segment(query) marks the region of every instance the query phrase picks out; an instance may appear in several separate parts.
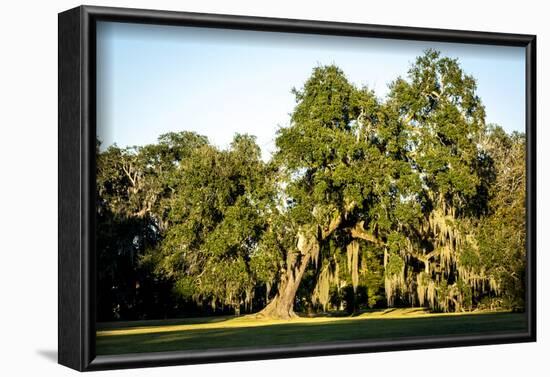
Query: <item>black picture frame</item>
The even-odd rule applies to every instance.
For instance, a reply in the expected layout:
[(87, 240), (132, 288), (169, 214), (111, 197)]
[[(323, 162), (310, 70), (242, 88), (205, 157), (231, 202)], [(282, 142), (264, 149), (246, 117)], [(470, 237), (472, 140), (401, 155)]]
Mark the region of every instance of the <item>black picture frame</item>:
[[(372, 352), (524, 342), (536, 341), (536, 176), (536, 36), (530, 35), (389, 26), (241, 16), (87, 6), (80, 6), (59, 14), (58, 55), (59, 92), (58, 103), (58, 170), (58, 224), (59, 304), (58, 325), (59, 363), (79, 371), (199, 363)], [(528, 320), (527, 332), (502, 335), (474, 335), (374, 340), (287, 347), (275, 347), (250, 350), (233, 349), (218, 351), (166, 352), (104, 356), (95, 356), (95, 263), (94, 250), (96, 103), (95, 61), (96, 57), (96, 25), (97, 21), (105, 21), (223, 28), (262, 31), (268, 31), (411, 40), (525, 47), (526, 68), (525, 85), (526, 94), (527, 182), (527, 262), (526, 313)]]

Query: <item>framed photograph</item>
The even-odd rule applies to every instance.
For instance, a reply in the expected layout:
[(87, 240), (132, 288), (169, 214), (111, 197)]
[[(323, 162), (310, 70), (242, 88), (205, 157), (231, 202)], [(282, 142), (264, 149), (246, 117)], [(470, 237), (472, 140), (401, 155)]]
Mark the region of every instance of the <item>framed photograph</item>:
[(536, 37), (527, 35), (82, 6), (59, 14), (59, 363), (81, 371), (106, 369), (535, 341), (535, 153)]

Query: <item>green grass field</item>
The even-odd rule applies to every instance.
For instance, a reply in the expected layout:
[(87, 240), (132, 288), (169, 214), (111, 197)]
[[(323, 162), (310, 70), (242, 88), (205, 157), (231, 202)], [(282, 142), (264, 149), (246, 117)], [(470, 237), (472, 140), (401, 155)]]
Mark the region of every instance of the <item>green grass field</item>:
[(421, 309), (392, 309), (366, 313), (352, 317), (320, 317), (310, 318), (302, 317), (290, 320), (261, 320), (252, 316), (191, 318), (172, 320), (123, 322), (98, 324), (96, 343), (97, 355), (186, 350), (196, 350), (293, 345), (324, 342), (377, 339), (394, 339), (407, 337), (518, 332), (527, 329), (526, 315), (517, 313), (490, 312), (450, 314), (430, 314)]

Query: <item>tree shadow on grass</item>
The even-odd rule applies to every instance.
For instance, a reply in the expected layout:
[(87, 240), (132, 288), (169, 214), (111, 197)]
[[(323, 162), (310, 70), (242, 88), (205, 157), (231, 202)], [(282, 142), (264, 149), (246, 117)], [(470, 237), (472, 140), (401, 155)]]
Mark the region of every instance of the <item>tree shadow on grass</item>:
[(150, 320), (123, 321), (101, 322), (96, 324), (96, 329), (99, 330), (125, 329), (129, 328), (136, 329), (157, 326), (187, 325), (193, 324), (221, 323), (238, 317), (233, 316), (207, 316), (203, 317), (178, 318), (172, 319)]
[(115, 354), (170, 351), (190, 351), (225, 348), (250, 348), (312, 344), (317, 343), (383, 339), (388, 340), (409, 337), (418, 337), (452, 335), (490, 334), (523, 331), (527, 328), (526, 318), (523, 314), (501, 313), (493, 314), (429, 317), (424, 318), (348, 319), (326, 322), (272, 324), (252, 327), (237, 327), (210, 329), (193, 329), (143, 334), (132, 334), (97, 337), (97, 354)]

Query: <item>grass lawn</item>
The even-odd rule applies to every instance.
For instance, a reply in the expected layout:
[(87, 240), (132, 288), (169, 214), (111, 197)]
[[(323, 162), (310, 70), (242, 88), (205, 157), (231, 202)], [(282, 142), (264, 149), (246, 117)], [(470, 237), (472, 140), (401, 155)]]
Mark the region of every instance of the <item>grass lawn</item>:
[(236, 348), (293, 345), (324, 342), (334, 342), (352, 340), (387, 339), (420, 336), (499, 333), (524, 331), (527, 327), (526, 315), (519, 313), (491, 312), (448, 314), (432, 314), (420, 309), (393, 309), (371, 312), (352, 317), (302, 317), (290, 320), (271, 320), (257, 319), (252, 316), (234, 317), (213, 317), (178, 319), (173, 320), (102, 323), (98, 324), (96, 343), (97, 355), (186, 350), (201, 350), (221, 348)]

